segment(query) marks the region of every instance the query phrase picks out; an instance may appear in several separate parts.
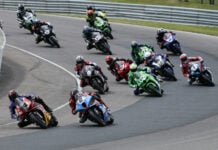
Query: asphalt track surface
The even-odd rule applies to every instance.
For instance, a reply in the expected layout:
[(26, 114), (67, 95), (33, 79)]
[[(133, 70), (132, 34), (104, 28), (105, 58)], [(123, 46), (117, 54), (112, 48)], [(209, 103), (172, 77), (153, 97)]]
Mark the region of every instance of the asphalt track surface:
[[(1, 77), (1, 89), (0, 96), (1, 100), (0, 129), (0, 140), (1, 150), (9, 150), (15, 148), (24, 150), (31, 149), (36, 150), (40, 149), (53, 150), (80, 149), (147, 149), (164, 149), (163, 146), (167, 149), (177, 149), (185, 147), (178, 144), (187, 143), (183, 142), (185, 137), (198, 136), (197, 134), (210, 133), (205, 131), (207, 129), (213, 129), (214, 133), (218, 133), (213, 123), (217, 123), (218, 106), (217, 95), (217, 87), (189, 86), (185, 79), (181, 76), (178, 56), (170, 56), (171, 61), (175, 64), (175, 70), (178, 82), (163, 82), (162, 86), (165, 92), (164, 96), (160, 98), (144, 96), (134, 96), (132, 92), (134, 90), (127, 86), (125, 82), (117, 83), (114, 78), (106, 68), (104, 60), (105, 55), (95, 50), (86, 51), (86, 46), (81, 35), (82, 27), (86, 24), (84, 19), (76, 19), (63, 17), (39, 15), (39, 19), (51, 22), (54, 26), (58, 38), (62, 47), (59, 49), (55, 48), (51, 48), (43, 42), (38, 45), (34, 43), (34, 37), (26, 30), (18, 28), (15, 12), (6, 12), (0, 11), (1, 19), (4, 20), (4, 29), (7, 40), (7, 45), (5, 48)], [(110, 92), (102, 96), (111, 107), (111, 111), (115, 118), (115, 124), (107, 127), (98, 127), (89, 121), (82, 125), (78, 123), (78, 118), (70, 114), (69, 106), (65, 106), (68, 100), (69, 91), (76, 87), (76, 82), (72, 76), (61, 68), (62, 67), (69, 71), (73, 71), (73, 66), (75, 63), (75, 57), (79, 54), (90, 60), (95, 62), (100, 65), (109, 79)], [(9, 119), (7, 91), (13, 87), (24, 93), (32, 93), (42, 96), (49, 105), (56, 111), (54, 112), (60, 122), (59, 127), (46, 130), (44, 130), (31, 126), (23, 129), (19, 129), (14, 121)], [(155, 40), (156, 29), (152, 28), (117, 24), (112, 23), (113, 33), (115, 39), (109, 42), (112, 50), (115, 56), (130, 58), (130, 44), (132, 40), (142, 42), (146, 42), (154, 46), (157, 52), (165, 53), (157, 47)], [(184, 52), (193, 56), (199, 55), (203, 57), (206, 65), (210, 67), (214, 75), (216, 85), (217, 65), (217, 38), (205, 35), (182, 32), (177, 31), (177, 37), (181, 44)], [(25, 50), (60, 65), (58, 67), (50, 64), (39, 58), (34, 57), (21, 51)], [(204, 148), (202, 147), (194, 147), (195, 142), (185, 149)], [(201, 121), (210, 117), (208, 126), (208, 121)], [(214, 140), (203, 141), (207, 144)], [(88, 86), (85, 90), (92, 90)], [(170, 146), (165, 143), (171, 143)]]

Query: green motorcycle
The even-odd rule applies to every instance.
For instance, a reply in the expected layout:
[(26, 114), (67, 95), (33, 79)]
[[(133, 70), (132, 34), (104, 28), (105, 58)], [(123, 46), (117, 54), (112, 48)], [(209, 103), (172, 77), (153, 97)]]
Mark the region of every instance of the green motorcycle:
[(150, 47), (146, 46), (141, 46), (139, 51), (138, 54), (140, 64), (143, 63), (144, 63), (145, 59), (145, 53), (148, 52), (154, 52), (154, 49)]
[(142, 91), (147, 93), (151, 95), (161, 97), (163, 95), (163, 91), (160, 86), (159, 82), (150, 74), (149, 74), (144, 71), (139, 71), (135, 73), (134, 83), (135, 82), (138, 88), (139, 87), (141, 91), (142, 89)]
[(95, 21), (94, 22), (94, 28), (100, 29), (103, 33), (105, 37), (107, 37), (111, 39), (113, 39), (113, 35), (111, 33), (112, 31), (110, 25), (105, 21), (101, 18), (100, 17), (96, 17)]

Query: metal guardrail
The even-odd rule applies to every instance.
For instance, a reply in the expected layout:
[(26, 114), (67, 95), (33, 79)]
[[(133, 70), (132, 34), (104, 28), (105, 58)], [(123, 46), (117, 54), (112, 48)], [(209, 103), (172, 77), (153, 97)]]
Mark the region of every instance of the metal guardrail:
[(136, 19), (152, 21), (168, 22), (172, 23), (185, 24), (199, 25), (214, 26), (218, 26), (218, 11), (212, 10), (195, 9), (180, 7), (163, 6), (149, 5), (130, 4), (120, 3), (97, 2), (93, 1), (65, 0), (40, 0), (36, 1), (32, 0), (25, 0), (21, 1), (15, 0), (0, 0), (0, 9), (12, 10), (16, 10), (19, 3), (23, 4), (28, 7), (31, 8), (37, 12), (60, 13), (65, 13), (85, 15), (86, 8), (88, 5), (92, 5), (96, 7), (104, 9), (107, 13), (108, 18), (109, 17), (123, 18), (130, 19)]

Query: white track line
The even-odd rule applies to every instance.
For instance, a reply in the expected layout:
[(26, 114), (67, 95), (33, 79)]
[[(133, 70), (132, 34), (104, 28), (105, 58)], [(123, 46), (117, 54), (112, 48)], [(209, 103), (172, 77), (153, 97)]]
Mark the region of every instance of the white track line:
[[(77, 86), (78, 90), (81, 90), (81, 87), (79, 85), (79, 80), (73, 73), (69, 71), (65, 68), (51, 61), (40, 56), (28, 51), (12, 45), (8, 44), (5, 44), (10, 47), (18, 50), (22, 52), (30, 55), (37, 58), (42, 60), (52, 65), (53, 65), (58, 68), (64, 71), (70, 75), (74, 78), (75, 78), (77, 82)], [(60, 107), (55, 108), (54, 111), (56, 111), (66, 106), (67, 104), (68, 106), (68, 102), (64, 104), (59, 106)]]

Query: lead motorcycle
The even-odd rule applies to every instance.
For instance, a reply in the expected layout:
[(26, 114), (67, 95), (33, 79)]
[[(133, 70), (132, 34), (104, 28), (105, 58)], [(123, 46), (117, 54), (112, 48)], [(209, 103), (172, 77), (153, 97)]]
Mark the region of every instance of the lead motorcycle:
[(189, 84), (193, 84), (195, 82), (199, 84), (205, 85), (208, 86), (215, 86), (213, 79), (213, 75), (209, 68), (207, 67), (203, 67), (203, 69), (201, 72), (200, 65), (197, 63), (192, 63), (190, 66), (190, 70), (189, 75), (191, 79), (192, 82), (189, 82)]
[[(25, 122), (30, 122), (27, 124), (35, 124), (41, 128), (44, 129), (51, 127), (56, 127), (58, 124), (58, 122), (55, 116), (51, 115), (50, 113), (46, 111), (42, 105), (36, 102), (30, 100), (24, 97), (20, 97), (15, 99), (16, 109), (15, 109), (18, 115), (18, 118), (22, 118)], [(19, 122), (18, 125), (18, 127), (22, 128), (27, 125), (25, 125)]]
[(134, 80), (135, 80), (135, 82), (142, 92), (145, 92), (153, 96), (161, 97), (163, 95), (163, 91), (160, 86), (159, 82), (150, 74), (149, 74), (144, 71), (140, 71), (136, 72)]
[(81, 113), (86, 114), (89, 120), (96, 123), (101, 126), (103, 126), (113, 124), (114, 120), (113, 116), (110, 113), (103, 104), (100, 103), (96, 100), (95, 99), (93, 100), (91, 95), (85, 95), (87, 96), (82, 96), (77, 100), (76, 104), (76, 108), (75, 110)]
[(52, 26), (49, 24), (47, 25), (43, 25), (40, 27), (40, 31), (42, 35), (42, 37), (44, 42), (49, 44), (53, 47), (61, 48), (60, 47), (60, 45), (56, 37), (56, 35), (54, 31)]
[(167, 59), (165, 55), (157, 55), (159, 56), (155, 57), (155, 59), (152, 64), (153, 72), (154, 74), (159, 75), (165, 78), (166, 80), (177, 81), (177, 77), (176, 79), (174, 71), (173, 67), (174, 67)]
[(85, 80), (85, 84), (86, 83), (92, 87), (94, 89), (98, 90), (100, 94), (103, 94), (109, 90), (109, 87), (107, 82), (102, 75), (95, 67), (96, 66), (89, 65), (85, 65), (82, 70), (81, 73), (82, 78)]
[(34, 23), (38, 21), (38, 20), (37, 16), (30, 12), (26, 12), (24, 16), (23, 15), (23, 20), (17, 19), (19, 23), (20, 28), (22, 28), (22, 27), (28, 30), (29, 30), (33, 35), (34, 31), (32, 27), (34, 24)]
[(178, 42), (176, 38), (176, 34), (171, 32), (166, 32), (168, 33), (165, 33), (162, 40), (163, 40), (163, 42), (159, 42), (157, 43), (161, 49), (161, 47), (167, 48), (166, 49), (166, 50), (171, 52), (175, 55), (181, 55), (183, 53), (181, 49), (180, 43)]
[(92, 39), (93, 43), (92, 43), (97, 50), (101, 51), (105, 54), (113, 55), (112, 54), (112, 53), (110, 49), (110, 45), (109, 45), (107, 40), (103, 34), (99, 32), (92, 32)]

